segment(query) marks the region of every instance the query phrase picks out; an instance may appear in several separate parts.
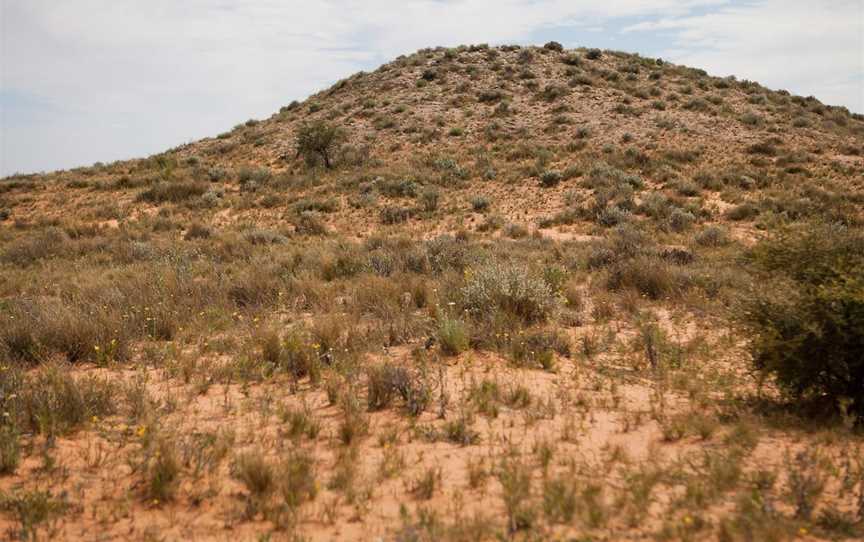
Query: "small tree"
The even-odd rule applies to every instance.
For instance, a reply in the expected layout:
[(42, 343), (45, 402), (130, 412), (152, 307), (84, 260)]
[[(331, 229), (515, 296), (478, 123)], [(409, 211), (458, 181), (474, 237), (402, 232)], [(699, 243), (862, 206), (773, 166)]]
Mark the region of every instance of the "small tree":
[(297, 156), (303, 155), (308, 163), (314, 163), (319, 157), (327, 169), (333, 168), (333, 155), (343, 138), (343, 133), (339, 128), (322, 121), (318, 121), (313, 123), (300, 125), (297, 135)]
[(747, 302), (742, 317), (747, 329), (755, 368), (763, 374), (775, 377), (780, 389), (797, 401), (812, 401), (837, 406), (864, 419), (864, 236), (860, 231), (832, 225), (817, 225), (798, 231), (785, 231), (754, 248), (752, 258), (763, 275), (758, 282), (759, 286)]

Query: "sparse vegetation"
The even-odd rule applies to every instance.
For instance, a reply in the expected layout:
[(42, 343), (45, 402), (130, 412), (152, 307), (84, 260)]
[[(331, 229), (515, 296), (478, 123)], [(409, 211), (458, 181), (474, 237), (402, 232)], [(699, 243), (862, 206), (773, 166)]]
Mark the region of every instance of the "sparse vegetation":
[(860, 439), (864, 402), (861, 373), (864, 194), (861, 187), (864, 117), (805, 98), (655, 59), (610, 50), (566, 48), (552, 41), (544, 47), (478, 45), (424, 49), (343, 81), (266, 119), (241, 122), (231, 131), (146, 158), (0, 180), (0, 529), (7, 539), (74, 539), (93, 532), (110, 539), (332, 539), (368, 537), (401, 540), (718, 540), (857, 539), (864, 536), (864, 469)]

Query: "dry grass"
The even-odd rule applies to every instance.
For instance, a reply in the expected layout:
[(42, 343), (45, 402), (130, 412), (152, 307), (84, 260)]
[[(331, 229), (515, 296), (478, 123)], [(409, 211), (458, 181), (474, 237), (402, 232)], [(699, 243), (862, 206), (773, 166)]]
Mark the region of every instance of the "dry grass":
[[(724, 540), (851, 539), (862, 536), (864, 492), (860, 421), (853, 401), (812, 412), (787, 401), (772, 378), (756, 379), (740, 321), (742, 300), (784, 291), (753, 265), (763, 236), (821, 219), (860, 234), (864, 199), (861, 116), (750, 83), (710, 77), (697, 70), (613, 51), (563, 50), (554, 44), (544, 48), (478, 46), (424, 50), (346, 80), (268, 118), (149, 158), (0, 181), (0, 532), (9, 539), (78, 539), (98, 533), (117, 539), (395, 539), (399, 540), (600, 539)], [(826, 252), (811, 249), (794, 261), (824, 261)], [(285, 149), (300, 134), (301, 148)]]

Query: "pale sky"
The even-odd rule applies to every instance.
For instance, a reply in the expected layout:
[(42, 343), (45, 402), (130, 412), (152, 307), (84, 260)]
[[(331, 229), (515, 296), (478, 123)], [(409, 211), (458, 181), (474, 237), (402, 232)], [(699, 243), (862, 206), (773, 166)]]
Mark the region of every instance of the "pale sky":
[(203, 137), (215, 135), (251, 118), (264, 118), (295, 99), (300, 100), (359, 70), (374, 70), (378, 65), (423, 47), (481, 43), (542, 44), (553, 39), (569, 47), (597, 47), (636, 52), (707, 70), (714, 76), (732, 75), (802, 95), (814, 95), (825, 103), (864, 113), (864, 0), (305, 0), (0, 0), (0, 175), (51, 170), (152, 154)]

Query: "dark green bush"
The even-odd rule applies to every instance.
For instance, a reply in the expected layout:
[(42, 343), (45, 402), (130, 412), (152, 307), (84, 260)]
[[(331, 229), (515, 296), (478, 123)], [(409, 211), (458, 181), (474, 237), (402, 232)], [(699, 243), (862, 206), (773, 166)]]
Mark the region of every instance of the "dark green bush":
[(764, 376), (773, 376), (782, 390), (794, 400), (840, 407), (860, 416), (864, 415), (864, 233), (839, 226), (817, 225), (795, 230), (785, 230), (754, 248), (751, 257), (762, 277), (742, 308), (742, 320), (748, 333), (754, 366)]
[(333, 167), (334, 155), (344, 138), (342, 130), (325, 122), (321, 121), (302, 125), (297, 132), (297, 154), (304, 157), (308, 165), (314, 165), (320, 160), (327, 169)]
[(547, 187), (553, 187), (559, 184), (563, 177), (561, 172), (556, 170), (546, 170), (540, 174), (540, 181), (542, 186)]

